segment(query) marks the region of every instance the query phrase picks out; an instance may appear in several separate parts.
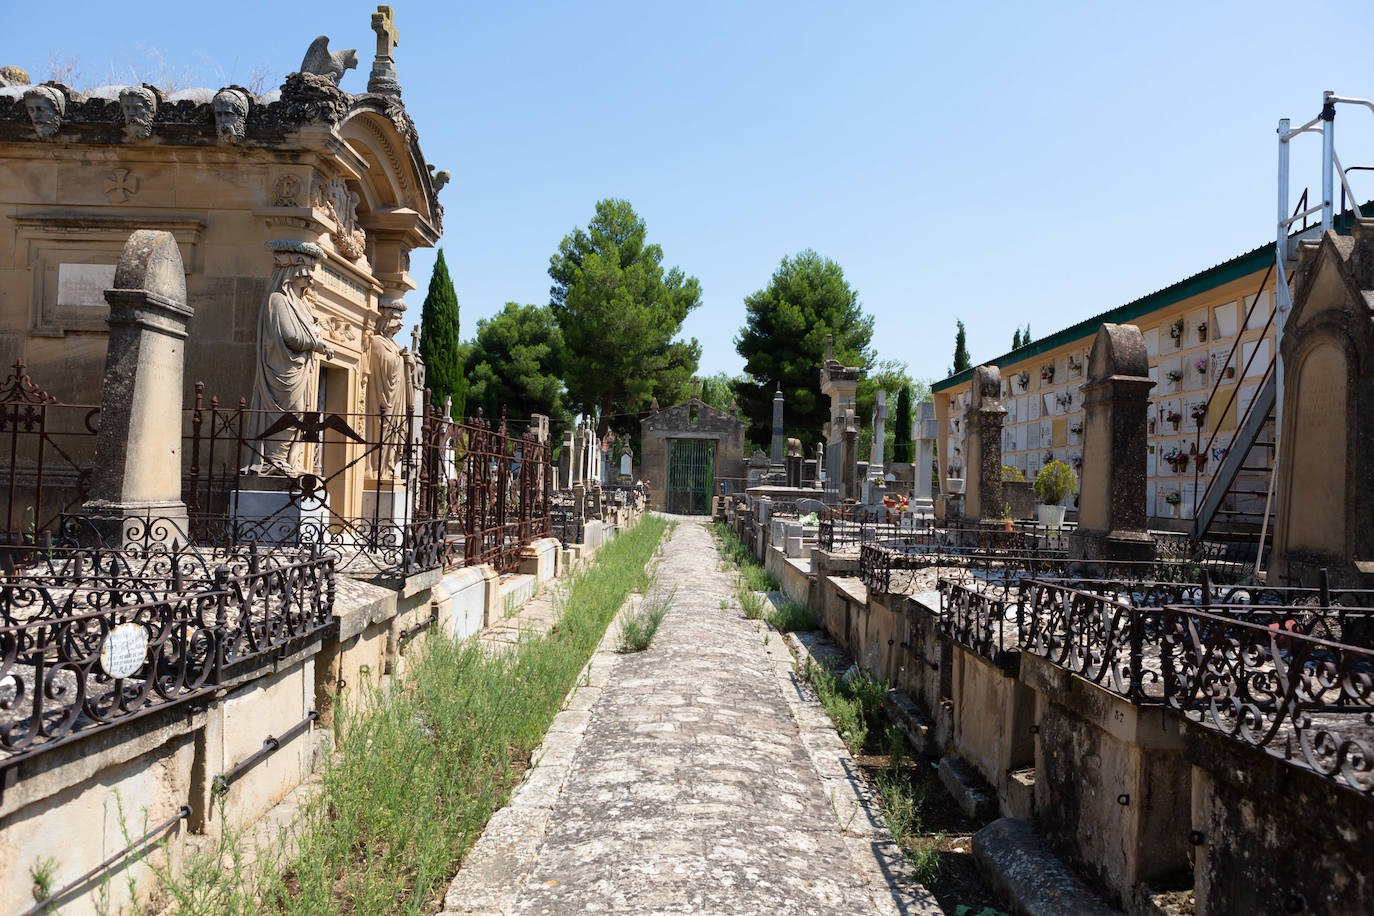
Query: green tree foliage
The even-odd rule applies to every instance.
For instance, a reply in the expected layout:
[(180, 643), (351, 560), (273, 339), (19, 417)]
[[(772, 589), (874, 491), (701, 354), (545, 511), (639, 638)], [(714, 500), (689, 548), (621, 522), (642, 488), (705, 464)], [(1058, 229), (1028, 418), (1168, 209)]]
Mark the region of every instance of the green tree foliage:
[(626, 201), (607, 199), (598, 202), (590, 225), (567, 234), (550, 260), (551, 308), (563, 334), (567, 355), (564, 376), (571, 409), (596, 415), (598, 438), (612, 429), (637, 437), (639, 417), (654, 397), (665, 407), (690, 395), (690, 381), (697, 368), (701, 347), (695, 339), (686, 342), (675, 340), (687, 315), (701, 303), (700, 282), (675, 267), (665, 271), (662, 265), (663, 253), (660, 246), (646, 243), (646, 225)]
[(536, 412), (550, 416), (552, 442), (559, 442), (568, 422), (568, 413), (561, 377), (566, 354), (562, 333), (549, 307), (506, 303), (502, 311), (491, 317), (479, 321), (474, 339), (464, 346), (464, 368), (467, 384), (467, 404), (474, 413), (479, 406), (486, 417), (494, 420), (500, 417), (503, 407), (512, 419), (523, 422)]
[(1023, 345), (1021, 331), (1019, 325), (1014, 331), (1012, 346), (1013, 351), (1014, 350), (1018, 349)]
[(1032, 341), (1030, 324), (1028, 322), (1022, 333), (1021, 342), (1022, 346), (1028, 346)]
[(792, 257), (784, 257), (767, 286), (745, 298), (746, 323), (735, 339), (736, 350), (746, 361), (746, 378), (735, 387), (742, 414), (750, 423), (748, 435), (752, 443), (765, 443), (771, 439), (772, 404), (775, 388), (780, 382), (785, 396), (785, 435), (801, 439), (808, 451), (813, 450), (828, 419), (829, 405), (818, 389), (818, 374), (824, 360), (827, 334), (835, 335), (834, 356), (844, 364), (870, 368), (874, 358), (870, 348), (874, 319), (862, 312), (857, 292), (850, 287), (839, 264), (808, 249)]
[(894, 425), (894, 436), (893, 461), (908, 463), (913, 460), (914, 451), (911, 385), (901, 387), (898, 393)]
[(958, 319), (953, 366), (950, 375), (972, 368), (966, 344), (966, 331), (963, 321)]
[(432, 403), (442, 406), (446, 397), (452, 397), (452, 417), (458, 419), (463, 418), (465, 407), (465, 382), (463, 373), (459, 318), (459, 305), (454, 287), (447, 268), (442, 247), (437, 254), (426, 297), (422, 306), (420, 352), (426, 368), (426, 382), (431, 392)]
[(723, 410), (728, 410), (731, 402), (736, 397), (735, 392), (736, 386), (743, 380), (742, 376), (721, 371), (702, 380), (702, 387), (701, 400), (713, 407)]

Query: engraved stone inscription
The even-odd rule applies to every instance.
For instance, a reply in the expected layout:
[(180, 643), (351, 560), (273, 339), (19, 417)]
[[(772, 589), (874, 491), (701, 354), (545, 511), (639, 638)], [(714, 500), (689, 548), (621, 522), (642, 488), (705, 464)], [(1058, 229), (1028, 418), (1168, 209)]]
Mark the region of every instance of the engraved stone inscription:
[(87, 307), (105, 307), (104, 291), (113, 286), (116, 267), (114, 264), (81, 264), (63, 263), (58, 266), (57, 305), (62, 306)]

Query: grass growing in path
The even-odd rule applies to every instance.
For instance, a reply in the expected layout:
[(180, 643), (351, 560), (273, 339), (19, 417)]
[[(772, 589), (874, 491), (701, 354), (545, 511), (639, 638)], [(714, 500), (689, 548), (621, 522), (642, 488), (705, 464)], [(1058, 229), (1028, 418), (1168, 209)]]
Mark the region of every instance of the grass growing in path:
[(725, 523), (717, 522), (713, 527), (719, 539), (722, 556), (737, 568), (737, 595), (743, 614), (750, 619), (766, 619), (770, 625), (781, 632), (817, 629), (818, 625), (814, 615), (805, 607), (784, 595), (776, 606), (757, 592), (781, 592), (781, 584), (755, 560), (749, 549)]
[(657, 593), (647, 597), (642, 605), (622, 620), (619, 637), (618, 651), (622, 653), (638, 652), (647, 649), (676, 595), (675, 586), (665, 594)]
[(631, 591), (647, 589), (651, 576), (645, 568), (666, 526), (665, 520), (648, 516), (598, 552), (596, 563), (569, 576), (558, 622), (550, 634), (524, 637), (512, 652), (490, 654), (472, 640), (458, 645), (431, 630), (403, 678), (384, 693), (352, 704), (336, 722), (340, 749), (323, 775), (323, 788), (303, 814), (297, 853), (283, 866), (250, 880), (242, 869), (189, 866), (183, 882), (162, 875), (165, 890), (181, 913), (238, 914), (266, 912), (296, 914), (348, 913), (361, 915), (432, 912), (464, 855), (492, 813), (503, 804), (588, 658)]

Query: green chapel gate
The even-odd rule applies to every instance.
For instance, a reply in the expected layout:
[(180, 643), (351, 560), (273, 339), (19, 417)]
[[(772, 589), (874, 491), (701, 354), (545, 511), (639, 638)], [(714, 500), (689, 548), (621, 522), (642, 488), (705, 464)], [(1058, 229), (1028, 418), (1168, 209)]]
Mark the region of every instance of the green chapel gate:
[(655, 409), (641, 420), (640, 454), (634, 476), (648, 484), (650, 509), (678, 514), (709, 514), (712, 510), (712, 498), (725, 492), (733, 493), (743, 485), (745, 474), (745, 437), (747, 422), (734, 413), (713, 407), (695, 397), (662, 410)]
[(665, 506), (668, 513), (690, 515), (709, 514), (714, 493), (715, 471), (715, 439), (674, 438), (668, 440), (668, 476)]

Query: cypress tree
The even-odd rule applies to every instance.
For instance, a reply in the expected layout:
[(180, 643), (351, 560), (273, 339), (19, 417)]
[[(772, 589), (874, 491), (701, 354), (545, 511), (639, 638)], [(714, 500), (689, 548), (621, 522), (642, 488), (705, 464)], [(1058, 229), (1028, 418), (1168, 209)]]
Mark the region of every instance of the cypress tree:
[(1032, 341), (1029, 322), (1026, 326), (1022, 335), (1022, 345), (1024, 346), (1029, 345)]
[(962, 320), (958, 320), (954, 358), (954, 362), (951, 374), (958, 373), (971, 368), (971, 363), (966, 344), (966, 335), (965, 326)]
[(903, 386), (898, 393), (894, 435), (894, 461), (908, 463), (913, 462), (914, 451), (912, 407), (910, 386)]
[(1023, 345), (1021, 331), (1019, 325), (1014, 331), (1012, 346), (1013, 350), (1018, 349)]
[(445, 397), (452, 396), (452, 418), (462, 419), (465, 407), (466, 383), (463, 375), (459, 318), (459, 305), (441, 247), (438, 252), (425, 300), (422, 307), (420, 353), (426, 368), (426, 379), (433, 403), (442, 407)]

